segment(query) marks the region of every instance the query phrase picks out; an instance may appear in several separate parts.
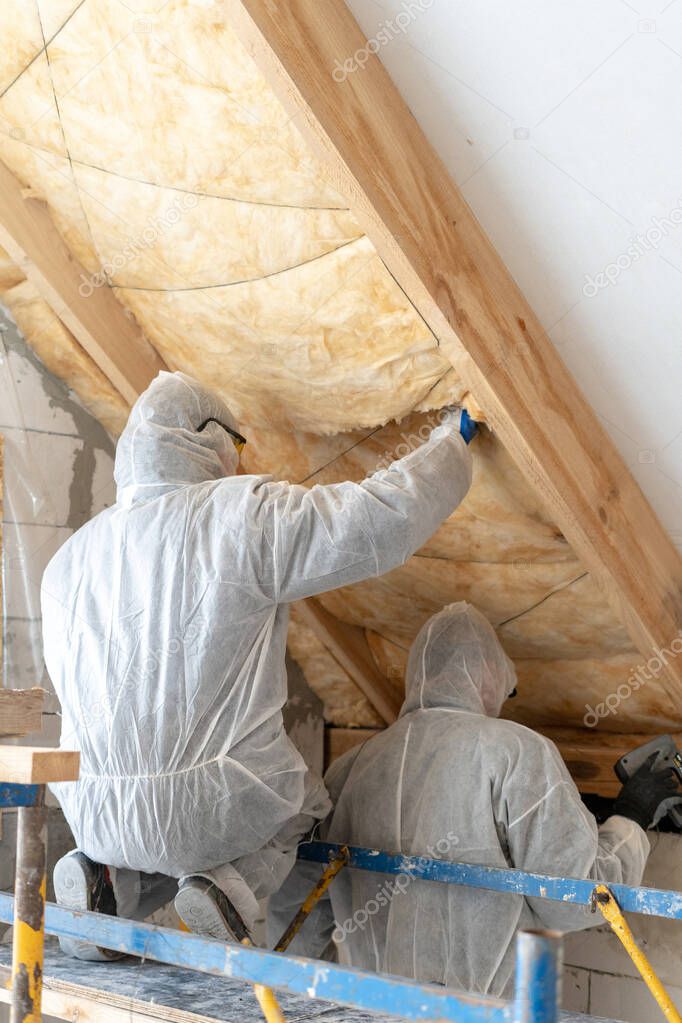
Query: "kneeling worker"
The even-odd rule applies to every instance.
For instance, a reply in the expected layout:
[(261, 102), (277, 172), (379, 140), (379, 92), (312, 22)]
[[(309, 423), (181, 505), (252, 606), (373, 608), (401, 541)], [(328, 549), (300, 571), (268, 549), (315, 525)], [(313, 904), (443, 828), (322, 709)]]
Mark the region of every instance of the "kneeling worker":
[[(471, 483), (471, 459), (463, 438), (470, 425), (464, 413), (452, 410), (421, 447), (363, 482), (304, 487), (238, 472), (243, 438), (222, 400), (184, 374), (161, 373), (136, 403), (116, 449), (117, 502), (78, 531), (55, 555), (43, 576), (42, 597), (45, 660), (63, 709), (62, 743), (82, 750), (79, 782), (53, 786), (79, 848), (56, 864), (54, 881), (58, 902), (75, 909), (98, 909), (134, 917), (142, 892), (154, 887), (159, 874), (180, 880), (175, 903), (180, 917), (195, 931), (230, 941), (247, 937), (258, 911), (257, 900), (278, 889), (293, 864), (298, 841), (330, 808), (323, 782), (310, 773), (284, 731), (281, 710), (287, 696), (285, 653), (289, 603), (386, 572), (407, 560), (464, 498)], [(66, 950), (86, 958), (104, 958), (108, 953), (64, 939)]]
[[(397, 722), (335, 762), (324, 777), (335, 808), (322, 833), (326, 840), (399, 853), (613, 883), (639, 885), (650, 848), (645, 831), (661, 801), (677, 788), (670, 771), (652, 773), (647, 765), (625, 785), (610, 817), (600, 828), (585, 806), (553, 742), (525, 727), (497, 716), (516, 684), (515, 670), (489, 622), (472, 606), (459, 602), (443, 609), (424, 625), (410, 650), (404, 704)], [(333, 916), (323, 906), (292, 952), (319, 956), (333, 932), (343, 961), (362, 968), (497, 996), (510, 994), (515, 936), (519, 929), (547, 928), (570, 932), (599, 924), (602, 918), (583, 907), (491, 891), (391, 877), (346, 868), (330, 887)], [(269, 925), (274, 938), (320, 868), (301, 862), (272, 903)]]

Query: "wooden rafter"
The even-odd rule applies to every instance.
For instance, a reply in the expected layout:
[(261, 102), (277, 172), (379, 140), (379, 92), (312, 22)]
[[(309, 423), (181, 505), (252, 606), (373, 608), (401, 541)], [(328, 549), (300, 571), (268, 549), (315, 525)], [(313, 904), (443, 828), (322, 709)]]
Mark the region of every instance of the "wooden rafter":
[(400, 695), (376, 665), (363, 629), (343, 622), (330, 613), (317, 600), (309, 599), (298, 604), (300, 614), (305, 624), (309, 626), (328, 651), (346, 672), (387, 724), (393, 722), (398, 715), (402, 701)]
[(55, 313), (102, 370), (123, 397), (131, 404), (166, 364), (145, 338), (136, 322), (123, 308), (108, 285), (92, 286), (87, 272), (72, 255), (56, 228), (44, 203), (34, 198), (24, 198), (21, 184), (0, 161), (0, 242)]
[[(334, 184), (346, 197), (384, 261), (440, 341), (464, 381), (486, 411), (489, 422), (533, 485), (540, 491), (564, 534), (599, 582), (645, 656), (668, 646), (682, 628), (682, 559), (497, 254), (376, 56), (338, 83), (332, 73), (366, 43), (344, 0), (225, 0), (231, 24), (318, 157), (327, 163)], [(659, 682), (674, 701), (682, 694), (682, 658), (672, 658)]]

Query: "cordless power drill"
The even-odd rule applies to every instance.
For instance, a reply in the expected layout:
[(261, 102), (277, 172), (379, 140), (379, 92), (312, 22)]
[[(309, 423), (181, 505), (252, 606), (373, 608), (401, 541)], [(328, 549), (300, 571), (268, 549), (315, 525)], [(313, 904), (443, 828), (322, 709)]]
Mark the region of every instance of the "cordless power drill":
[[(682, 753), (677, 749), (675, 741), (671, 735), (667, 734), (657, 737), (621, 757), (614, 766), (615, 772), (622, 785), (656, 753), (657, 757), (653, 764), (653, 770), (657, 771), (672, 767), (678, 779), (682, 783)], [(657, 825), (667, 813), (678, 831), (682, 832), (682, 792), (661, 801), (654, 817), (653, 825)]]

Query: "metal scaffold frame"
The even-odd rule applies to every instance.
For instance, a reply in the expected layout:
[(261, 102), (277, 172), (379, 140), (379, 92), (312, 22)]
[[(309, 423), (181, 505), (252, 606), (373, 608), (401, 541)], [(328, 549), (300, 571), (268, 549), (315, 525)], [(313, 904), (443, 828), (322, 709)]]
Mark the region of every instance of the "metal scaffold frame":
[[(523, 932), (518, 935), (514, 999), (508, 1003), (492, 998), (451, 991), (440, 987), (251, 947), (232, 945), (176, 930), (100, 914), (76, 912), (44, 902), (44, 931), (195, 971), (222, 976), (369, 1011), (380, 1012), (406, 1020), (432, 1020), (477, 1023), (557, 1023), (561, 968), (561, 936), (551, 932)], [(590, 906), (596, 910), (608, 895), (624, 910), (682, 920), (682, 893), (617, 885), (605, 889), (594, 882), (552, 877), (524, 872), (392, 854), (374, 850), (314, 842), (300, 846), (300, 858), (325, 864), (343, 857), (349, 868), (392, 874), (405, 874), (414, 879), (460, 885)], [(4, 785), (0, 787), (0, 806), (31, 808), (42, 803), (42, 786)], [(19, 898), (0, 892), (0, 921), (17, 925), (18, 915), (26, 912), (25, 898), (19, 889)], [(40, 984), (29, 1015), (13, 1014), (13, 1023), (37, 1023), (40, 1019)], [(31, 955), (41, 964), (43, 928), (39, 929), (39, 949), (34, 936)], [(17, 878), (22, 878), (26, 868), (17, 860)], [(44, 879), (36, 898), (44, 898)], [(27, 910), (35, 917), (35, 905)]]

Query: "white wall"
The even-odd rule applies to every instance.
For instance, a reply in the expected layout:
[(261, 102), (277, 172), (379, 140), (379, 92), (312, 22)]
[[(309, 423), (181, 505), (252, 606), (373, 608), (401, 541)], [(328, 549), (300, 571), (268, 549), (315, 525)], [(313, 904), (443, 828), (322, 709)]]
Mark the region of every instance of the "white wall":
[[(393, 37), (377, 52), (538, 315), (680, 550), (682, 546), (682, 126), (682, 1), (666, 0), (518, 0), (346, 0), (368, 36)], [(609, 270), (616, 282), (596, 289), (585, 284), (620, 258), (624, 268)], [(647, 234), (640, 255), (627, 255), (633, 238)], [(401, 12), (405, 30), (394, 20)]]

